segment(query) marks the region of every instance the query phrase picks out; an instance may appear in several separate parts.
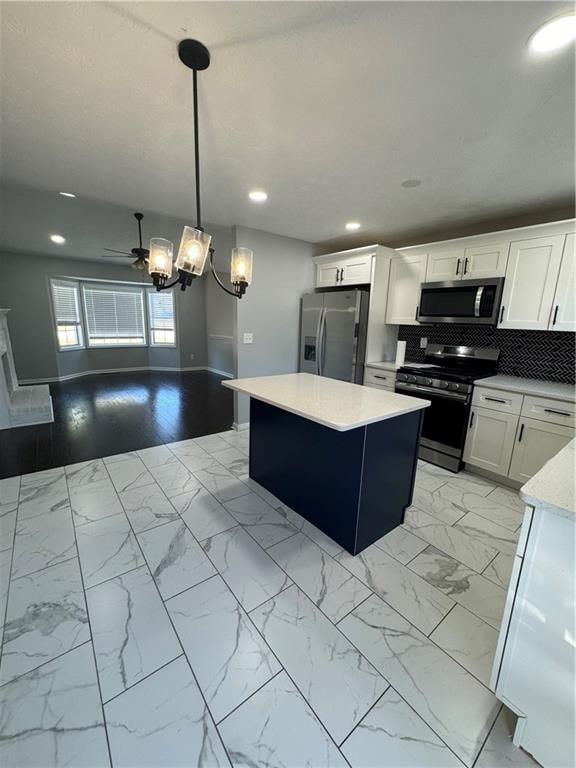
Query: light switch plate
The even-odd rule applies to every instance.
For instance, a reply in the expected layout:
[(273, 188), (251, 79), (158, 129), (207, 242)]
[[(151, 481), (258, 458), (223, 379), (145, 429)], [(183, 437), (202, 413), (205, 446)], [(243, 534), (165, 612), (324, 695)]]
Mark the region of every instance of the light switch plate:
[(253, 342), (253, 334), (251, 333), (244, 333), (243, 336), (243, 343), (246, 344), (252, 344)]
[(427, 345), (428, 341), (427, 337), (421, 337), (420, 342), (420, 348), (425, 349)]

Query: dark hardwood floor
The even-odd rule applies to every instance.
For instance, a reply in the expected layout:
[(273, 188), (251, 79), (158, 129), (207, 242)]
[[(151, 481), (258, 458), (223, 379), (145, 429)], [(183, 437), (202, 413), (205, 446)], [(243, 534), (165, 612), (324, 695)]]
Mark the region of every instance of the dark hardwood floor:
[(221, 385), (222, 377), (205, 371), (176, 373), (166, 372), (142, 372), (95, 375), (50, 385), (55, 419), (53, 423), (0, 431), (0, 479), (50, 468), (226, 430), (231, 427), (233, 420), (233, 393)]

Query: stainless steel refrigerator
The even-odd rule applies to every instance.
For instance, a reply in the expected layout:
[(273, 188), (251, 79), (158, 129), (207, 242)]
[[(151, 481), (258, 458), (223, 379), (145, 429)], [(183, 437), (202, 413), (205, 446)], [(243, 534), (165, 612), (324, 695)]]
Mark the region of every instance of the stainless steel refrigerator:
[(369, 292), (360, 290), (343, 291), (309, 294), (303, 296), (301, 305), (300, 358), (299, 371), (362, 384), (366, 344)]

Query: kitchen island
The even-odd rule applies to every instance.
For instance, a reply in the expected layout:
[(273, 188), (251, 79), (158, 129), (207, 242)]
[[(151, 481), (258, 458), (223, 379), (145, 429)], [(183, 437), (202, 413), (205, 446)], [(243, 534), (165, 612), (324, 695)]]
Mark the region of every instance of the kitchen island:
[(304, 373), (223, 381), (223, 385), (250, 397), (250, 477), (341, 545), (351, 554), (356, 554), (403, 522), (405, 508), (411, 504), (423, 410), (429, 406), (429, 401)]

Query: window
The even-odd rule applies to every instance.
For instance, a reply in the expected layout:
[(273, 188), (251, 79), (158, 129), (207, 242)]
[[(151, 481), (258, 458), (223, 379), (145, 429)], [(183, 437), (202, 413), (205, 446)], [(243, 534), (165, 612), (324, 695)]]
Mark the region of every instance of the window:
[(150, 290), (148, 292), (148, 307), (150, 338), (150, 344), (156, 346), (167, 345), (174, 346), (176, 342), (175, 327), (174, 296), (172, 291), (159, 292)]
[(77, 283), (65, 281), (52, 281), (51, 285), (55, 320), (58, 345), (60, 349), (76, 349), (83, 347), (83, 336), (81, 320), (79, 296), (79, 287)]
[(125, 346), (145, 346), (146, 342), (143, 288), (128, 285), (96, 283), (82, 285), (86, 325), (86, 335), (89, 347)]
[(107, 281), (89, 282), (71, 279), (55, 279), (50, 282), (59, 350), (76, 349), (85, 347), (176, 346), (175, 302), (173, 290), (158, 292), (140, 284), (124, 283)]

